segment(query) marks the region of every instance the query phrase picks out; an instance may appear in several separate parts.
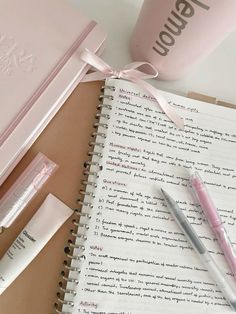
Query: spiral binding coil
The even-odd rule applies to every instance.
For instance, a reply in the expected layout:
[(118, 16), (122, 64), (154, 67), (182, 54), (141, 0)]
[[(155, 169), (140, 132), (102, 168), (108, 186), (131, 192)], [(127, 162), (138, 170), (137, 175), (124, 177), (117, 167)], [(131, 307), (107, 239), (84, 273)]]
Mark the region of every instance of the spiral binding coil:
[[(90, 212), (93, 207), (92, 201), (95, 197), (94, 190), (97, 186), (96, 181), (99, 175), (98, 172), (103, 169), (99, 162), (102, 157), (101, 150), (104, 148), (104, 141), (106, 137), (104, 130), (108, 128), (108, 121), (110, 117), (108, 113), (103, 113), (104, 108), (107, 111), (111, 110), (111, 105), (105, 103), (105, 99), (113, 100), (113, 96), (102, 94), (99, 98), (99, 103), (97, 106), (97, 113), (95, 117), (97, 121), (94, 124), (95, 131), (91, 135), (91, 139), (89, 146), (94, 149), (86, 154), (92, 158), (84, 163), (84, 171), (83, 173), (85, 177), (81, 182), (84, 187), (79, 192), (83, 199), (77, 199), (77, 203), (80, 208), (75, 209), (74, 218), (72, 222), (76, 228), (70, 230), (70, 234), (73, 238), (73, 240), (69, 238), (67, 244), (64, 250), (66, 255), (66, 259), (63, 264), (64, 268), (61, 272), (61, 279), (59, 283), (59, 290), (57, 294), (57, 301), (54, 305), (54, 313), (65, 314), (71, 314), (71, 312), (62, 311), (63, 305), (66, 305), (73, 308), (74, 304), (73, 300), (66, 300), (66, 296), (71, 296), (73, 298), (76, 294), (75, 288), (79, 283), (78, 277), (80, 273), (81, 265), (74, 265), (74, 261), (78, 263), (82, 262), (86, 258), (83, 252), (85, 249), (85, 243), (87, 239), (86, 232), (89, 228), (89, 221), (91, 217)], [(115, 91), (115, 87), (113, 86), (106, 85), (101, 88), (101, 92), (104, 92), (106, 88), (111, 91)], [(79, 238), (79, 245), (74, 241)], [(75, 274), (75, 279), (71, 274)], [(87, 211), (81, 211), (85, 209)]]

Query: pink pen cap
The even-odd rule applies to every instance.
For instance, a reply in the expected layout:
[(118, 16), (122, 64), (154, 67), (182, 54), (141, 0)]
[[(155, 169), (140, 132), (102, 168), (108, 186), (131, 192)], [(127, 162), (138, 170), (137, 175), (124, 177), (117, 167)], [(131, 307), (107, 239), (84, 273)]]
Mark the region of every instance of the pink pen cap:
[(222, 221), (219, 215), (216, 207), (212, 199), (209, 194), (207, 189), (200, 176), (198, 172), (194, 172), (190, 177), (191, 186), (192, 186), (195, 195), (204, 212), (205, 215), (211, 227), (214, 228), (222, 224)]

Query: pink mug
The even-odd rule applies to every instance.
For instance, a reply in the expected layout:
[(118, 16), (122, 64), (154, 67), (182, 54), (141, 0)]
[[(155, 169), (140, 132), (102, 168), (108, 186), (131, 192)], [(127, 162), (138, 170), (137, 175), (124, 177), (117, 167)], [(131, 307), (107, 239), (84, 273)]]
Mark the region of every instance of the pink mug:
[(236, 26), (236, 0), (144, 0), (142, 8), (131, 39), (131, 55), (134, 60), (143, 60), (148, 61), (155, 65), (159, 71), (159, 78), (166, 80), (173, 80), (181, 78), (188, 72), (191, 67), (199, 62), (213, 50)]

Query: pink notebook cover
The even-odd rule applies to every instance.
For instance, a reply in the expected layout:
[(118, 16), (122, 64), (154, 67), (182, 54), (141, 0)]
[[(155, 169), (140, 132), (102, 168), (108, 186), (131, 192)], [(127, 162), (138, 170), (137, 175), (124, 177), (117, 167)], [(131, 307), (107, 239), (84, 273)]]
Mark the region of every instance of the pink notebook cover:
[(0, 186), (5, 179), (58, 110), (66, 99), (76, 86), (88, 69), (87, 65), (79, 59), (79, 53), (85, 47), (97, 53), (101, 52), (105, 37), (103, 29), (93, 21), (82, 14), (73, 6), (64, 0), (23, 0), (19, 1), (13, 0), (0, 0), (0, 98), (1, 102), (0, 111)]

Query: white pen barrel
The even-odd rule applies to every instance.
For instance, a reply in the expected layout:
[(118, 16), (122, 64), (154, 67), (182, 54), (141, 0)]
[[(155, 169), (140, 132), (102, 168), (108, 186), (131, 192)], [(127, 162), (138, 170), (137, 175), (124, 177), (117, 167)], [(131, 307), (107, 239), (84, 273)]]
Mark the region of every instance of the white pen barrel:
[(203, 254), (199, 254), (200, 258), (210, 274), (212, 278), (216, 283), (223, 294), (234, 310), (235, 312), (236, 310), (236, 285), (230, 284), (228, 280), (226, 279), (224, 274), (222, 273), (213, 259), (209, 253), (210, 252), (206, 252)]

